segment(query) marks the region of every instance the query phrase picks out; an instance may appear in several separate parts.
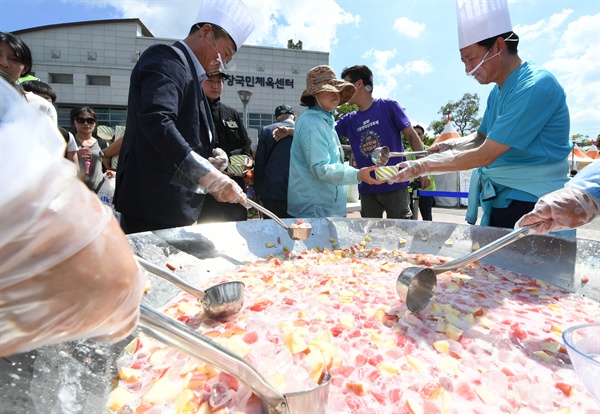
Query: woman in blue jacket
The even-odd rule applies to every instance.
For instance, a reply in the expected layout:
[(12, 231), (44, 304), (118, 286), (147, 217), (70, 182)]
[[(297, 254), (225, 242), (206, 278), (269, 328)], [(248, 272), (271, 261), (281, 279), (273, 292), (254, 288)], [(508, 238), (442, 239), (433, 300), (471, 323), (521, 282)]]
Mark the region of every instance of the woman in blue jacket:
[(371, 171), (375, 170), (376, 166), (366, 167), (359, 170), (344, 164), (342, 147), (335, 129), (335, 121), (331, 112), (338, 106), (349, 101), (356, 88), (350, 83), (338, 79), (332, 67), (321, 65), (310, 70), (307, 75), (307, 87), (301, 97), (301, 105), (309, 107), (299, 118), (296, 124), (292, 146), (289, 173), (288, 200), (288, 213), (293, 217), (312, 218), (336, 216), (346, 216), (347, 184), (357, 184), (361, 181), (371, 184), (383, 184), (386, 180), (377, 180), (371, 176)]

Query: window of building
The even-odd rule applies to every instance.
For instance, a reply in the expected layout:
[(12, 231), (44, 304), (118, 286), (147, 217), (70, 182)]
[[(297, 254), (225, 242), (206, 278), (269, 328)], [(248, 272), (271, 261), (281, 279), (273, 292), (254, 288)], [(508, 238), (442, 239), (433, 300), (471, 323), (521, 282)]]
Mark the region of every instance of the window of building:
[(67, 84), (72, 85), (73, 83), (73, 74), (49, 73), (49, 81), (50, 83), (59, 84)]
[(87, 75), (87, 85), (98, 86), (109, 86), (111, 85), (110, 80), (110, 76), (94, 75)]
[[(273, 114), (248, 113), (248, 128), (255, 128), (260, 130), (262, 127), (275, 123), (274, 116)], [(241, 112), (240, 115), (241, 119), (243, 120), (243, 115)]]

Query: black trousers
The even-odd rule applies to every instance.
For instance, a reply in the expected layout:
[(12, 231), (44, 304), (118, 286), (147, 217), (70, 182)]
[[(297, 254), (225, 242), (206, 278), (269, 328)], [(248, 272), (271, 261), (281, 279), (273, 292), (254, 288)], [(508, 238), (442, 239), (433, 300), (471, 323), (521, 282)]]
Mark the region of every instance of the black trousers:
[(493, 208), (491, 215), (490, 226), (494, 227), (513, 228), (517, 221), (524, 215), (532, 211), (536, 203), (534, 202), (528, 202), (517, 200), (513, 200), (509, 206), (505, 208)]

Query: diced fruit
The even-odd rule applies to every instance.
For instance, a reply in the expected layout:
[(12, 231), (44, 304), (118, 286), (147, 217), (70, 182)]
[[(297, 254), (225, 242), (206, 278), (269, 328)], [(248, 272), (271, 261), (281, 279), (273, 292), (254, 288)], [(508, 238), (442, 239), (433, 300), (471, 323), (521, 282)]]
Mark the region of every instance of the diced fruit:
[(133, 369), (128, 367), (120, 367), (118, 371), (118, 378), (125, 381), (126, 382), (130, 383), (139, 382), (140, 380), (140, 375), (141, 371), (137, 369)]
[(107, 405), (110, 410), (116, 411), (120, 409), (124, 405), (131, 401), (134, 397), (134, 395), (124, 388), (118, 387), (113, 390), (109, 393), (107, 401)]
[(365, 391), (364, 385), (362, 383), (352, 382), (347, 382), (346, 385), (347, 388), (355, 392), (359, 395), (364, 395)]
[(342, 326), (348, 328), (353, 328), (355, 325), (354, 316), (352, 315), (346, 314), (342, 314), (339, 319), (341, 327)]
[(427, 365), (422, 359), (408, 355), (406, 357), (407, 361), (415, 370), (420, 371), (426, 369)]
[(455, 326), (451, 324), (448, 324), (445, 329), (445, 331), (449, 338), (455, 340), (455, 341), (459, 341), (463, 333), (463, 331)]
[(487, 389), (482, 386), (477, 386), (479, 387), (474, 387), (477, 394), (485, 404), (494, 405), (494, 406), (498, 404), (498, 396), (494, 391), (490, 390)]
[(175, 404), (175, 414), (195, 414), (199, 406), (199, 402), (196, 398), (193, 392), (189, 389), (185, 389), (176, 397)]
[(555, 387), (561, 391), (565, 396), (570, 397), (572, 396), (573, 392), (573, 388), (571, 385), (561, 382), (556, 382), (555, 385)]
[(252, 349), (243, 339), (240, 335), (236, 335), (227, 339), (226, 346), (229, 350), (238, 355), (244, 357), (248, 355)]
[(140, 339), (136, 336), (124, 349), (124, 351), (130, 354), (134, 354), (135, 352), (141, 348), (141, 343)]
[(433, 346), (436, 350), (438, 352), (441, 354), (448, 354), (449, 352), (449, 345), (448, 341), (444, 340), (440, 340), (433, 343)]
[(143, 396), (143, 401), (156, 404), (174, 400), (177, 396), (181, 390), (173, 381), (169, 379), (165, 376), (163, 376), (156, 381), (151, 387), (147, 393)]
[(308, 369), (309, 375), (315, 382), (320, 383), (325, 371), (325, 362), (322, 353), (318, 349), (314, 349), (309, 353), (304, 360), (304, 363)]
[(296, 354), (302, 352), (308, 348), (307, 344), (301, 336), (295, 331), (287, 332), (283, 334), (283, 340), (285, 347), (289, 350), (291, 354)]

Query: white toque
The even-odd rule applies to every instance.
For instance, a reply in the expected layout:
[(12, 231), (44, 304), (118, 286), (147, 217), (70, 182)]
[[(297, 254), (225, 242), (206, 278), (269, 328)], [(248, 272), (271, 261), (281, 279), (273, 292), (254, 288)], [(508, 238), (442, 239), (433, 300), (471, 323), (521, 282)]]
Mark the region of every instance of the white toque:
[(509, 12), (506, 0), (457, 0), (457, 17), (458, 29), (459, 49), (461, 49), (491, 37), (512, 31), (512, 26)]

